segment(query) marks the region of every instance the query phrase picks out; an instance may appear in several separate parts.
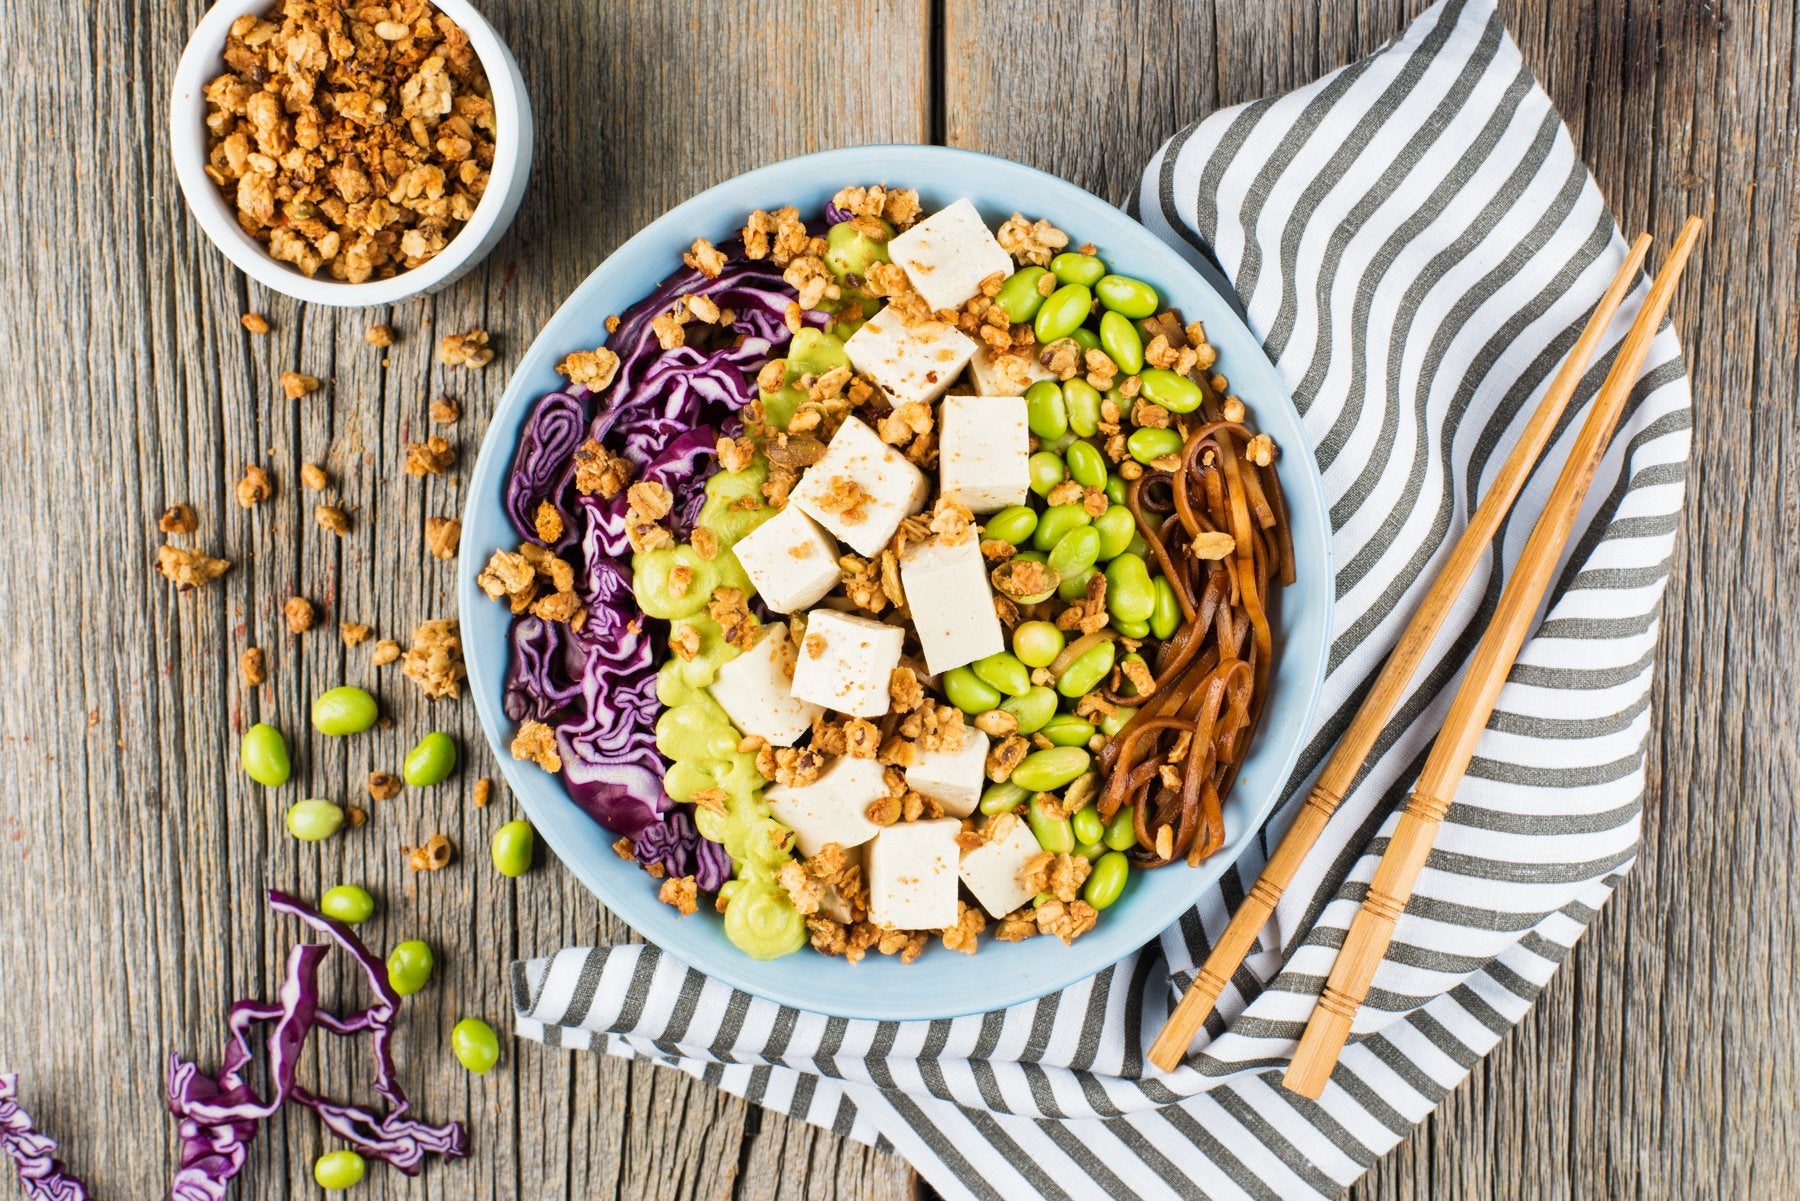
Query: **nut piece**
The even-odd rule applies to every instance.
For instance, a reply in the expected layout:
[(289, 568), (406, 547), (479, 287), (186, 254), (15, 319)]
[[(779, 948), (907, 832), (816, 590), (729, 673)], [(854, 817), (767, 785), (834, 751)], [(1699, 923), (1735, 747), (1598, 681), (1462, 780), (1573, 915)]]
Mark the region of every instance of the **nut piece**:
[(257, 687), (264, 683), (267, 677), (264, 651), (256, 647), (249, 647), (240, 656), (240, 669), (245, 684), (250, 687)]
[(423, 622), (415, 629), (413, 646), (405, 652), (402, 668), (404, 675), (418, 684), (428, 699), (457, 698), (460, 694), (460, 682), (466, 675), (461, 653), (457, 622), (448, 618)]
[(432, 422), (438, 424), (455, 424), (460, 418), (460, 409), (458, 404), (447, 395), (441, 395), (433, 400), (429, 408), (429, 417)]
[(280, 381), (285, 396), (289, 399), (299, 399), (318, 389), (321, 381), (316, 377), (293, 371), (287, 371), (281, 376)]
[(339, 625), (341, 639), (344, 645), (353, 647), (362, 643), (370, 636), (371, 630), (369, 625), (345, 621)]
[(250, 464), (245, 467), (244, 477), (235, 485), (236, 499), (240, 506), (247, 509), (269, 499), (272, 495), (272, 485), (266, 471), (258, 465)]
[(568, 378), (571, 384), (584, 386), (592, 393), (601, 393), (612, 383), (620, 364), (619, 356), (609, 349), (603, 347), (588, 351), (572, 352), (556, 365), (555, 370)]
[(554, 773), (561, 771), (562, 761), (556, 747), (554, 732), (543, 722), (528, 720), (521, 725), (509, 749), (515, 760), (533, 762), (546, 771)]
[(404, 471), (410, 476), (422, 478), (427, 475), (441, 475), (455, 462), (455, 453), (446, 439), (438, 435), (431, 435), (422, 443), (405, 443)]
[(494, 357), (495, 352), (488, 347), (489, 336), (486, 330), (474, 329), (462, 334), (445, 335), (440, 341), (438, 349), (438, 358), (441, 363), (451, 367), (460, 366), (473, 370), (485, 367)]
[(271, 328), (265, 317), (258, 313), (250, 312), (241, 315), (240, 320), (242, 327), (252, 334), (259, 336), (267, 334)]
[(453, 856), (454, 849), (448, 838), (441, 833), (432, 835), (423, 846), (407, 851), (407, 866), (414, 871), (440, 871), (449, 864)]
[(303, 465), (300, 472), (301, 482), (306, 489), (313, 491), (323, 491), (327, 486), (329, 481), (325, 471), (316, 464), (310, 462)]
[(177, 503), (170, 506), (159, 516), (158, 527), (161, 532), (182, 534), (191, 533), (197, 528), (197, 519), (193, 509), (185, 503)]
[(691, 876), (672, 877), (665, 880), (658, 893), (658, 899), (676, 908), (682, 916), (690, 915), (697, 910), (697, 887), (695, 877)]
[(347, 533), (349, 526), (347, 516), (341, 508), (329, 505), (317, 505), (315, 509), (315, 517), (319, 525), (330, 532), (340, 537)]
[(372, 771), (367, 778), (367, 789), (373, 800), (389, 800), (400, 793), (402, 785), (400, 778), (391, 773), (380, 771)]
[(392, 346), (394, 341), (394, 333), (391, 327), (384, 323), (371, 325), (365, 332), (365, 339), (370, 345), (380, 348), (387, 348)]
[(298, 634), (310, 630), (314, 624), (316, 615), (314, 606), (307, 599), (297, 596), (289, 599), (283, 607), (283, 613), (287, 626), (291, 633)]
[(156, 570), (183, 590), (202, 586), (224, 574), (232, 565), (229, 561), (211, 557), (197, 550), (166, 545), (158, 549)]
[(493, 783), (486, 777), (476, 779), (473, 789), (473, 803), (476, 808), (485, 808), (489, 802)]
[(434, 556), (447, 561), (455, 558), (461, 530), (460, 520), (454, 518), (432, 517), (427, 520), (426, 531), (426, 539), (428, 547)]
[(384, 666), (393, 662), (401, 657), (401, 649), (397, 641), (390, 639), (381, 639), (375, 644), (371, 656), (371, 663), (375, 666)]

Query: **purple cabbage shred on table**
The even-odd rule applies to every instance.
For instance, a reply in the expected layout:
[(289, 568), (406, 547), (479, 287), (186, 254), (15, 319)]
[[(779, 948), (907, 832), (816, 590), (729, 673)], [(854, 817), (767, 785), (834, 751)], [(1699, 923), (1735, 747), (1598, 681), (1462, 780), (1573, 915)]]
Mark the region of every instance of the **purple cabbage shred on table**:
[[(631, 591), (631, 549), (625, 530), (628, 498), (580, 494), (574, 486), (576, 449), (590, 437), (632, 461), (635, 480), (661, 483), (677, 498), (670, 520), (677, 538), (688, 538), (705, 499), (704, 484), (717, 469), (716, 439), (742, 433), (742, 411), (755, 397), (754, 374), (767, 359), (778, 356), (791, 336), (784, 317), (793, 295), (773, 262), (748, 260), (737, 243), (723, 247), (728, 261), (715, 279), (690, 268), (675, 272), (625, 314), (607, 344), (621, 359), (603, 400), (579, 385), (543, 396), (525, 424), (507, 482), (504, 505), (520, 538), (542, 545), (534, 517), (546, 501), (563, 517), (564, 535), (552, 549), (573, 559), (586, 616), (578, 631), (525, 615), (515, 619), (509, 635), (512, 653), (504, 688), (504, 708), (511, 721), (543, 721), (555, 730), (565, 783), (581, 808), (608, 830), (632, 839), (639, 862), (660, 864), (670, 876), (695, 875), (698, 888), (713, 891), (730, 876), (730, 860), (723, 847), (699, 835), (690, 817), (675, 806), (661, 785), (664, 767), (655, 747), (657, 623), (644, 618)], [(711, 343), (663, 350), (651, 322), (684, 295), (707, 297), (736, 319)], [(824, 315), (808, 311), (806, 320), (822, 323)]]
[(58, 1145), (36, 1130), (30, 1116), (17, 1102), (17, 1076), (12, 1074), (0, 1074), (0, 1144), (16, 1168), (28, 1201), (89, 1201), (90, 1193), (82, 1182), (68, 1172), (64, 1164), (54, 1156)]
[[(262, 1125), (290, 1101), (315, 1111), (330, 1132), (365, 1157), (384, 1160), (408, 1175), (416, 1175), (428, 1153), (457, 1159), (467, 1154), (466, 1135), (460, 1122), (431, 1127), (406, 1116), (410, 1105), (399, 1085), (390, 1042), (400, 999), (389, 984), (385, 967), (343, 923), (323, 917), (293, 897), (272, 889), (268, 895), (272, 909), (295, 917), (348, 952), (361, 969), (376, 999), (366, 1008), (343, 1018), (318, 1007), (318, 968), (330, 947), (320, 943), (302, 943), (292, 947), (276, 1002), (239, 1001), (229, 1009), (230, 1041), (222, 1067), (214, 1076), (202, 1073), (196, 1064), (172, 1055), (167, 1080), (168, 1107), (180, 1120), (181, 1159), (169, 1194), (173, 1201), (222, 1201), (229, 1183), (244, 1167), (249, 1145)], [(320, 1097), (297, 1083), (295, 1077), (305, 1041), (315, 1027), (344, 1038), (366, 1032), (372, 1037), (377, 1066), (374, 1091), (387, 1105), (386, 1112)], [(243, 1077), (255, 1058), (250, 1039), (252, 1026), (269, 1023), (265, 1038), (269, 1100), (260, 1099)]]

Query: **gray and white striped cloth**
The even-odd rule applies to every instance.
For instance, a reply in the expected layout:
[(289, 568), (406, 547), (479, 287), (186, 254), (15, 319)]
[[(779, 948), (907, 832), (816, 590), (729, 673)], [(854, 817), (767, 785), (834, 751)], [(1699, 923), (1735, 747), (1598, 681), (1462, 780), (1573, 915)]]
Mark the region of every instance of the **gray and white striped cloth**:
[(648, 945), (573, 949), (513, 966), (519, 1033), (528, 1038), (667, 1063), (749, 1099), (901, 1153), (947, 1198), (1302, 1198), (1336, 1196), (1428, 1113), (1523, 1014), (1635, 858), (1660, 600), (1681, 508), (1691, 413), (1675, 336), (1664, 329), (1585, 506), (1542, 624), (1524, 647), (1326, 1096), (1315, 1104), (1282, 1091), (1280, 1075), (1458, 680), (1639, 299), (1628, 302), (1552, 446), (1397, 717), (1184, 1067), (1169, 1075), (1146, 1066), (1143, 1051), (1300, 799), (1623, 255), (1625, 244), (1549, 100), (1535, 82), (1488, 0), (1444, 0), (1386, 48), (1295, 93), (1218, 112), (1177, 135), (1148, 166), (1138, 204), (1143, 221), (1179, 248), (1209, 247), (1295, 397), (1332, 503), (1338, 608), (1321, 716), (1269, 831), (1206, 901), (1139, 954), (1062, 993), (1005, 1011), (929, 1023), (848, 1022), (778, 1007), (719, 985)]

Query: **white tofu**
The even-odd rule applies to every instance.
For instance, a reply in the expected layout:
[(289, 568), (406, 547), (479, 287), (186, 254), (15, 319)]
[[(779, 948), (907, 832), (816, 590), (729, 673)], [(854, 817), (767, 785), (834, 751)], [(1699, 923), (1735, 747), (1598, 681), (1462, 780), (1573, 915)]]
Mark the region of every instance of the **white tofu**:
[(995, 918), (1003, 917), (1029, 903), (1035, 894), (1022, 880), (1024, 866), (1041, 852), (1041, 847), (1027, 824), (1012, 814), (989, 817), (983, 828), (985, 833), (996, 821), (1005, 821), (1009, 827), (999, 837), (992, 837), (978, 848), (962, 852), (959, 865), (959, 876), (986, 911)]
[(1023, 504), (1028, 494), (1030, 442), (1026, 402), (1019, 396), (953, 396), (946, 396), (940, 409), (940, 491), (978, 514), (991, 513), (1009, 506)]
[(870, 845), (868, 856), (869, 919), (881, 927), (903, 930), (943, 930), (957, 921), (958, 873), (958, 849), (956, 838), (962, 826), (957, 818), (943, 818), (896, 824), (882, 829)]
[(884, 715), (890, 707), (889, 687), (891, 675), (900, 658), (905, 633), (901, 628), (852, 614), (821, 608), (809, 613), (803, 644), (798, 654), (792, 689), (794, 697), (842, 713), (866, 718)]
[[(922, 472), (860, 420), (852, 416), (845, 419), (820, 460), (808, 468), (790, 494), (791, 503), (866, 558), (878, 555), (904, 519), (923, 508), (930, 486)], [(832, 493), (851, 481), (864, 495), (849, 511), (833, 507)]]
[(960, 818), (969, 816), (975, 808), (986, 784), (985, 762), (990, 744), (987, 734), (966, 726), (959, 748), (954, 751), (935, 750), (919, 752), (919, 761), (905, 771), (905, 781), (909, 789), (938, 801), (948, 814)]
[(768, 623), (756, 645), (721, 666), (708, 691), (743, 734), (761, 736), (774, 746), (791, 746), (823, 712), (822, 707), (795, 697), (792, 692), (797, 656), (785, 622)]
[(794, 831), (799, 854), (809, 858), (831, 842), (849, 849), (874, 839), (882, 828), (869, 821), (865, 813), (872, 802), (887, 796), (883, 767), (877, 761), (841, 756), (831, 761), (812, 784), (801, 787), (773, 785), (763, 794), (771, 814)]
[(942, 396), (969, 363), (977, 348), (977, 343), (950, 325), (936, 322), (908, 328), (890, 308), (882, 308), (845, 342), (845, 350), (855, 369), (875, 382), (893, 406), (912, 401), (930, 403)]
[[(937, 675), (1005, 649), (1003, 630), (994, 609), (985, 560), (972, 533), (953, 546), (938, 538), (909, 547), (900, 564), (902, 585), (929, 670)], [(806, 657), (802, 654), (800, 671), (804, 674)]]
[(982, 280), (995, 273), (1010, 274), (1014, 265), (967, 197), (950, 204), (888, 241), (889, 258), (905, 271), (914, 288), (933, 310), (960, 307), (978, 292)]
[(989, 346), (981, 345), (971, 359), (968, 368), (975, 390), (981, 395), (1002, 396), (1021, 395), (1033, 384), (1041, 380), (1053, 380), (1058, 377), (1038, 361), (1033, 354), (1010, 354), (996, 355)]
[(790, 504), (734, 545), (735, 556), (766, 605), (775, 612), (790, 613), (808, 606), (823, 598), (840, 580), (838, 543), (797, 506)]

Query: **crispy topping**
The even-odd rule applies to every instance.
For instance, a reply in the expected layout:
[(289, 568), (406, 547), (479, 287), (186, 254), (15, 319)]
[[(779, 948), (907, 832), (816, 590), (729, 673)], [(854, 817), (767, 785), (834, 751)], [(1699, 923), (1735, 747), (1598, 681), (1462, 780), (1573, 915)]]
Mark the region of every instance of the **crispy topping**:
[(978, 936), (985, 930), (987, 922), (981, 908), (971, 906), (959, 899), (957, 922), (942, 932), (942, 940), (947, 949), (959, 951), (972, 955), (976, 953)]
[(726, 256), (705, 238), (696, 238), (689, 251), (682, 256), (684, 264), (710, 278), (717, 278), (721, 273), (726, 262)]
[(1039, 363), (1065, 383), (1078, 373), (1082, 353), (1080, 345), (1071, 338), (1063, 338), (1050, 343), (1039, 352)]
[(291, 400), (300, 399), (316, 390), (320, 387), (320, 381), (317, 377), (293, 371), (287, 371), (279, 378), (284, 395)]
[(373, 324), (365, 332), (365, 341), (369, 344), (378, 348), (390, 348), (395, 341), (394, 332), (388, 324)]
[(165, 509), (158, 519), (158, 527), (161, 532), (167, 533), (184, 534), (193, 532), (197, 527), (197, 519), (193, 509), (185, 503), (176, 503)]
[(925, 692), (916, 672), (910, 667), (898, 666), (890, 673), (889, 694), (895, 710), (903, 714), (918, 710), (925, 701)]
[(322, 491), (328, 486), (328, 478), (324, 470), (314, 463), (307, 463), (302, 466), (300, 473), (301, 482), (306, 489), (313, 491)]
[(633, 473), (633, 466), (629, 460), (610, 451), (595, 439), (589, 439), (576, 449), (574, 456), (576, 489), (580, 494), (589, 495), (599, 494), (604, 499), (612, 499), (629, 484)]
[(724, 642), (746, 651), (756, 644), (760, 625), (750, 611), (744, 593), (736, 587), (720, 586), (713, 591), (707, 605), (707, 614), (720, 626)]
[(1016, 213), (997, 230), (996, 240), (1019, 264), (1047, 266), (1054, 255), (1069, 244), (1069, 236), (1046, 220), (1029, 221), (1020, 214)]
[(703, 561), (712, 561), (716, 558), (720, 549), (716, 533), (709, 528), (698, 526), (693, 531), (690, 541), (696, 552)]
[(986, 759), (986, 771), (989, 779), (996, 783), (1003, 783), (1010, 779), (1012, 772), (1025, 758), (1030, 750), (1030, 744), (1016, 733), (1002, 739), (991, 746)]
[(847, 524), (860, 524), (868, 519), (868, 506), (875, 498), (854, 478), (836, 474), (828, 480), (825, 492), (818, 500), (819, 508), (826, 512), (836, 514)]
[(403, 467), (406, 474), (419, 479), (427, 475), (441, 475), (454, 464), (455, 454), (446, 438), (433, 434), (422, 443), (406, 443), (404, 447), (405, 455)]
[(1079, 900), (1068, 903), (1058, 900), (1052, 900), (1037, 908), (1034, 915), (1039, 932), (1056, 936), (1067, 946), (1095, 925), (1098, 917), (1097, 911), (1085, 901)]
[(1046, 564), (1032, 560), (1010, 559), (990, 571), (990, 578), (995, 588), (1004, 596), (1019, 603), (1055, 589), (1059, 581), (1055, 571)]
[(720, 437), (716, 444), (716, 452), (722, 466), (727, 472), (734, 473), (742, 472), (751, 466), (755, 453), (755, 444), (751, 439)]
[(509, 749), (513, 759), (534, 763), (547, 772), (555, 773), (561, 771), (562, 761), (557, 749), (554, 733), (549, 726), (540, 721), (528, 720), (521, 724)]
[(460, 408), (456, 401), (445, 395), (440, 395), (432, 401), (428, 409), (429, 420), (435, 424), (453, 425), (460, 419)]
[(291, 633), (298, 634), (310, 630), (315, 623), (316, 613), (313, 605), (308, 599), (296, 596), (289, 599), (283, 606), (283, 614), (287, 627)]
[(400, 658), (401, 649), (397, 641), (390, 639), (381, 639), (375, 645), (371, 654), (371, 662), (373, 666), (384, 666), (393, 662)]
[(461, 652), (457, 622), (452, 619), (436, 619), (421, 623), (414, 632), (413, 645), (405, 653), (402, 665), (403, 675), (417, 683), (428, 699), (457, 698), (460, 694), (460, 682), (466, 675)]
[(1192, 552), (1197, 558), (1209, 560), (1222, 560), (1236, 552), (1236, 541), (1232, 534), (1222, 531), (1204, 531), (1193, 538), (1191, 546)]
[(272, 485), (265, 470), (257, 464), (246, 465), (244, 475), (235, 486), (236, 499), (240, 506), (247, 509), (269, 499), (273, 492)]
[(555, 370), (569, 379), (571, 384), (584, 386), (592, 393), (600, 393), (610, 385), (615, 377), (620, 364), (618, 354), (603, 347), (588, 351), (572, 352), (556, 365)]
[(455, 518), (432, 517), (427, 519), (426, 528), (426, 542), (429, 549), (435, 557), (448, 561), (456, 556), (461, 529), (460, 520)]
[(534, 514), (534, 527), (539, 539), (548, 544), (560, 541), (564, 533), (565, 525), (563, 517), (559, 510), (547, 500), (542, 500)]
[(251, 334), (259, 336), (268, 334), (271, 328), (265, 317), (257, 313), (251, 312), (243, 314), (240, 318), (241, 325)]
[(465, 333), (445, 335), (439, 342), (437, 356), (440, 363), (450, 367), (460, 366), (473, 370), (483, 368), (494, 358), (495, 352), (489, 346), (489, 333), (481, 329), (474, 329)]
[(684, 917), (692, 914), (697, 910), (697, 887), (695, 877), (690, 875), (681, 877), (670, 877), (663, 882), (658, 893), (659, 900), (675, 908)]
[(976, 530), (972, 513), (968, 508), (951, 497), (940, 496), (935, 503), (929, 529), (946, 545), (961, 545), (976, 535)]
[(315, 519), (320, 526), (335, 535), (341, 537), (347, 533), (349, 526), (348, 517), (340, 507), (320, 504), (315, 507)]
[(399, 777), (391, 773), (383, 771), (371, 771), (366, 780), (367, 790), (372, 799), (379, 801), (391, 799), (399, 794), (403, 785)]
[(407, 866), (414, 872), (443, 870), (452, 860), (454, 847), (446, 836), (440, 833), (430, 836), (423, 846), (409, 849), (405, 848)]
[(240, 657), (240, 670), (245, 684), (250, 687), (256, 687), (264, 683), (267, 677), (264, 651), (256, 647), (248, 647)]
[(484, 776), (474, 781), (473, 792), (473, 805), (478, 809), (485, 808), (490, 800), (492, 788), (492, 781)]
[(673, 496), (664, 485), (651, 481), (641, 481), (630, 486), (627, 492), (628, 508), (626, 519), (627, 538), (634, 551), (642, 552), (675, 544), (672, 532), (660, 524), (661, 519), (669, 513), (673, 506)]

